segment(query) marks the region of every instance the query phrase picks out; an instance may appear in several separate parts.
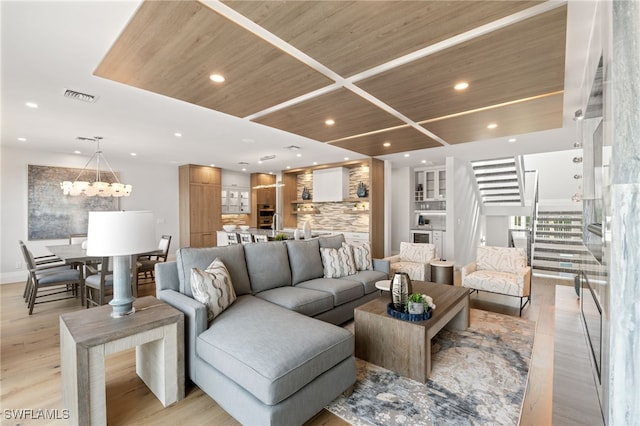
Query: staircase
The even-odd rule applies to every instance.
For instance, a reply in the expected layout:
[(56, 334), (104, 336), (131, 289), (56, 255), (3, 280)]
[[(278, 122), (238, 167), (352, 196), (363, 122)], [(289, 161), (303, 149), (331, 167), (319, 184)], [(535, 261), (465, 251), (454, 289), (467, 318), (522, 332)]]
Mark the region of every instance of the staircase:
[(571, 278), (581, 270), (589, 271), (589, 265), (597, 263), (589, 253), (583, 243), (582, 236), (582, 211), (546, 211), (540, 210), (535, 225), (536, 229), (535, 233), (534, 254), (532, 268), (534, 273)]
[(472, 168), (475, 176), (480, 197), (484, 205), (496, 205), (511, 206), (515, 205), (520, 206), (524, 205), (522, 176), (521, 165), (514, 157), (479, 161), (472, 162)]

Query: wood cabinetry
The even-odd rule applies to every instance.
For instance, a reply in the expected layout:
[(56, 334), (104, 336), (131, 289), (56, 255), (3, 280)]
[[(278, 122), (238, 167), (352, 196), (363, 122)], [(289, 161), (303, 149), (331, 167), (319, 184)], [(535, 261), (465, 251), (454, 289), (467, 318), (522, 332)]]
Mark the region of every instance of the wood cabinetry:
[(180, 247), (208, 247), (216, 245), (216, 231), (222, 227), (221, 212), (221, 176), (219, 168), (193, 165), (184, 165), (179, 167), (179, 207), (180, 229)]
[[(307, 187), (312, 187), (313, 181), (312, 175), (314, 170), (334, 168), (342, 168), (351, 169), (362, 168), (367, 171), (363, 173), (355, 173), (360, 177), (351, 179), (349, 183), (349, 195), (341, 201), (350, 209), (347, 214), (345, 209), (339, 210), (350, 218), (351, 223), (356, 214), (361, 215), (368, 215), (368, 230), (373, 256), (379, 258), (384, 257), (384, 163), (380, 160), (369, 158), (368, 159), (321, 165), (313, 167), (282, 171), (282, 204), (283, 226), (287, 228), (298, 228), (298, 213), (309, 213), (305, 211), (297, 212), (298, 204), (310, 203), (314, 206), (322, 206), (321, 202), (317, 202), (312, 194), (311, 200), (301, 200), (301, 193), (298, 180), (299, 176)], [(357, 185), (361, 182), (366, 185), (368, 190), (368, 196), (364, 198), (358, 198), (355, 194)], [(368, 209), (358, 210), (353, 210), (353, 206), (358, 203), (368, 203)], [(334, 231), (340, 228), (333, 227)], [(316, 210), (312, 212), (318, 214)]]
[(274, 175), (256, 173), (251, 175), (251, 215), (249, 221), (250, 226), (264, 229), (271, 228), (275, 211), (276, 197), (276, 179)]

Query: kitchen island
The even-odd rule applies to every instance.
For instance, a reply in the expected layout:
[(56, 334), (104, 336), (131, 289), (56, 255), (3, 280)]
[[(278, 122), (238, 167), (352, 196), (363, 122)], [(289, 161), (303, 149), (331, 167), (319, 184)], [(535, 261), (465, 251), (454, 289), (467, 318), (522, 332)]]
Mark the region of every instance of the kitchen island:
[[(287, 239), (294, 239), (294, 235), (295, 229), (289, 229), (289, 228), (282, 230), (274, 231), (270, 229), (253, 228), (253, 227), (244, 231), (237, 227), (233, 232), (237, 233), (239, 236), (244, 235), (253, 235), (252, 241), (258, 240), (257, 235), (263, 238), (266, 236), (268, 241), (275, 240), (275, 235), (283, 234), (287, 236)], [(229, 244), (228, 236), (226, 231), (222, 230), (217, 231), (217, 242), (218, 246), (224, 246)], [(332, 232), (312, 231), (312, 237), (325, 236), (332, 235)], [(303, 234), (301, 229), (300, 232), (300, 238), (303, 239)]]

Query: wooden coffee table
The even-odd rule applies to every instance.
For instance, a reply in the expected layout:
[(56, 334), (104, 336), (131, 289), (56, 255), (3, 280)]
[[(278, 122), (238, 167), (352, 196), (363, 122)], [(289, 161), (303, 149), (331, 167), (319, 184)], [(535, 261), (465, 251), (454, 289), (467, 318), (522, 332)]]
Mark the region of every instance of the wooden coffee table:
[(356, 308), (354, 313), (355, 325), (355, 353), (356, 357), (391, 370), (401, 375), (425, 383), (431, 372), (431, 339), (444, 327), (459, 329), (466, 329), (469, 325), (469, 289), (455, 286), (426, 282), (412, 281), (413, 293), (423, 293), (432, 297), (436, 306), (431, 319), (424, 321), (404, 321), (387, 315), (387, 305), (391, 301), (389, 296), (382, 296)]

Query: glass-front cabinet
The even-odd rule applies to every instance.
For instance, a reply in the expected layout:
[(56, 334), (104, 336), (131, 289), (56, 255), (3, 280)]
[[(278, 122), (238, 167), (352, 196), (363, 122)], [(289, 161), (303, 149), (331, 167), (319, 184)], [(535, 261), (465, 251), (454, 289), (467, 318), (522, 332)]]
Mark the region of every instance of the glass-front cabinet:
[(229, 214), (236, 213), (250, 213), (250, 192), (248, 188), (231, 188), (227, 187), (222, 189), (221, 193), (222, 201), (222, 214), (229, 213)]
[(416, 210), (423, 210), (422, 206), (423, 202), (432, 201), (444, 201), (446, 197), (446, 170), (443, 168), (425, 168), (415, 169), (414, 184), (414, 201), (421, 204), (416, 206)]

